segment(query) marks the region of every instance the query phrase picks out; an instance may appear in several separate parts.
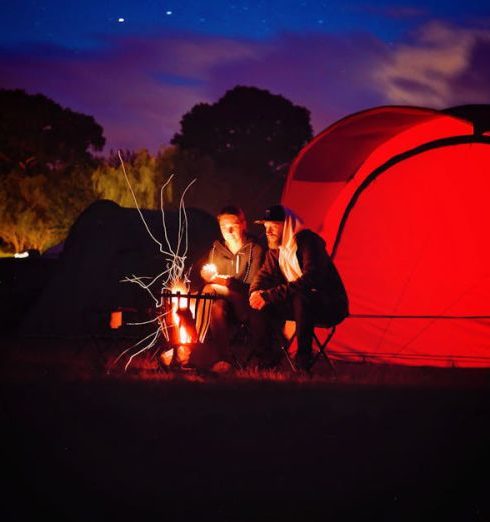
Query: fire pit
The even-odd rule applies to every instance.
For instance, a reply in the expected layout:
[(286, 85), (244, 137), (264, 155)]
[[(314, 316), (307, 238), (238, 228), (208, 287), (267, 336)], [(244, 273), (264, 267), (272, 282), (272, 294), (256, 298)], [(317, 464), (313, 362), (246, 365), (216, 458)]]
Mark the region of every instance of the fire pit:
[(182, 291), (178, 289), (166, 290), (162, 292), (160, 305), (157, 309), (158, 319), (163, 340), (155, 355), (158, 361), (159, 367), (165, 370), (172, 369), (185, 369), (192, 350), (204, 342), (209, 326), (211, 312), (213, 304), (217, 297), (213, 294), (192, 293), (183, 287)]

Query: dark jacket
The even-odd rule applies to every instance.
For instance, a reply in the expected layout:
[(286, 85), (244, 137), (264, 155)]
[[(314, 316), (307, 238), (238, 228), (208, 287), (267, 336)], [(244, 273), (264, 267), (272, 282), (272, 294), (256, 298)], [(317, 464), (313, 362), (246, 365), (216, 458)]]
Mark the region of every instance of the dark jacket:
[(249, 286), (256, 275), (261, 265), (264, 255), (264, 251), (261, 245), (251, 236), (247, 236), (245, 243), (241, 249), (234, 255), (222, 241), (214, 241), (208, 257), (208, 262), (216, 265), (218, 274), (221, 275), (229, 276), (228, 285), (231, 290), (248, 293)]
[(267, 303), (278, 304), (288, 299), (297, 292), (307, 292), (312, 291), (317, 292), (325, 306), (327, 316), (326, 322), (339, 322), (348, 315), (348, 300), (343, 283), (337, 270), (326, 250), (325, 241), (317, 234), (307, 229), (305, 229), (296, 234), (297, 251), (296, 255), (303, 275), (295, 281), (289, 283), (282, 273), (279, 266), (279, 250), (268, 250), (263, 264), (252, 283), (250, 287), (250, 293), (258, 289)]

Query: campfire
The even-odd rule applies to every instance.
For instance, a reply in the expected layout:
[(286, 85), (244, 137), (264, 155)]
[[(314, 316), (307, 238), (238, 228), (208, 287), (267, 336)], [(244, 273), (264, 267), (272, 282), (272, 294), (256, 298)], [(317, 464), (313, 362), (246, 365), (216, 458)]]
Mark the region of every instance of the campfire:
[(197, 333), (195, 323), (195, 300), (191, 303), (189, 292), (189, 288), (183, 283), (178, 282), (169, 290), (162, 293), (161, 309), (159, 317), (160, 325), (162, 332), (167, 340), (168, 349), (163, 351), (160, 356), (161, 360), (165, 366), (176, 365), (184, 365), (189, 361), (192, 345), (197, 342)]
[[(173, 175), (161, 187), (160, 194), (163, 234), (163, 241), (158, 239), (158, 234), (154, 234), (141, 211), (127, 175), (122, 156), (118, 150), (122, 170), (141, 220), (151, 239), (157, 246), (162, 256), (162, 272), (153, 276), (138, 276), (134, 274), (123, 277), (122, 282), (135, 284), (145, 291), (153, 304), (152, 317), (145, 321), (126, 323), (135, 326), (154, 326), (154, 330), (133, 345), (123, 350), (115, 360), (112, 366), (116, 365), (122, 358), (127, 359), (123, 369), (127, 370), (135, 358), (143, 354), (150, 355), (151, 360), (157, 359), (160, 367), (183, 367), (188, 361), (193, 348), (204, 341), (209, 325), (211, 309), (215, 296), (196, 293), (191, 293), (188, 283), (188, 274), (191, 268), (185, 269), (189, 247), (187, 230), (188, 222), (184, 202), (184, 196), (197, 179), (192, 180), (184, 190), (180, 199), (178, 220), (179, 226), (177, 236), (173, 245), (166, 224), (163, 194)], [(122, 316), (114, 314), (111, 318), (111, 328), (116, 329), (123, 325)]]
[(209, 323), (209, 316), (214, 296), (206, 294), (191, 293), (187, 285), (183, 283), (177, 283), (172, 286), (170, 291), (163, 290), (158, 314), (161, 332), (164, 338), (164, 346), (160, 354), (160, 360), (166, 367), (185, 366), (188, 362), (193, 348), (199, 343), (203, 343)]

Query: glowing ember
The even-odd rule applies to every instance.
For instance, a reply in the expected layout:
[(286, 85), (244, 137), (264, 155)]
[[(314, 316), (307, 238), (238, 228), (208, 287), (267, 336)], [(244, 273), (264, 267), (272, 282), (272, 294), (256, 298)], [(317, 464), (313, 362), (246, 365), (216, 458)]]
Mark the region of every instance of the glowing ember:
[(177, 352), (178, 356), (178, 360), (183, 364), (187, 364), (190, 358), (191, 353), (191, 349), (188, 345), (178, 346)]
[(165, 366), (169, 366), (170, 365), (172, 361), (173, 355), (174, 350), (172, 349), (166, 351), (161, 353), (160, 358), (162, 362)]
[[(177, 358), (180, 364), (187, 364), (189, 361), (191, 353), (191, 348), (187, 345), (182, 345), (177, 348)], [(171, 349), (161, 353), (160, 357), (162, 362), (165, 366), (169, 366), (172, 362), (174, 355), (174, 351), (175, 350)]]

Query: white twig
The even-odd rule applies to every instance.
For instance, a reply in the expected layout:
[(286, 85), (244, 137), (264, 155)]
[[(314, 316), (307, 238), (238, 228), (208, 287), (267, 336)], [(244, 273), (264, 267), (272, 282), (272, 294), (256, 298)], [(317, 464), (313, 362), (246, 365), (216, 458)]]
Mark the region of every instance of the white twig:
[[(159, 247), (159, 251), (164, 257), (163, 262), (166, 268), (156, 276), (139, 276), (133, 275), (124, 277), (121, 282), (136, 284), (150, 295), (157, 310), (163, 306), (161, 295), (162, 291), (170, 291), (176, 282), (182, 282), (185, 286), (190, 282), (189, 278), (190, 268), (186, 273), (185, 266), (189, 245), (188, 236), (188, 218), (184, 203), (185, 194), (196, 181), (196, 178), (191, 181), (184, 190), (179, 202), (178, 219), (177, 243), (174, 249), (169, 238), (164, 207), (164, 191), (174, 177), (173, 173), (160, 189), (160, 200), (163, 234), (167, 248), (154, 236), (139, 207), (137, 199), (128, 177), (120, 150), (118, 156), (121, 163), (123, 173), (129, 188), (139, 215), (150, 237)], [(168, 343), (169, 338), (168, 326), (164, 318), (170, 311), (158, 313), (155, 317), (147, 321), (137, 322), (127, 324), (137, 326), (158, 323), (157, 329), (130, 347), (126, 349), (115, 359), (114, 366), (123, 357), (131, 353), (125, 366), (125, 372), (136, 357), (151, 349), (163, 335)], [(158, 297), (152, 288), (158, 281), (160, 294)], [(130, 352), (146, 342), (148, 343), (134, 353)]]

